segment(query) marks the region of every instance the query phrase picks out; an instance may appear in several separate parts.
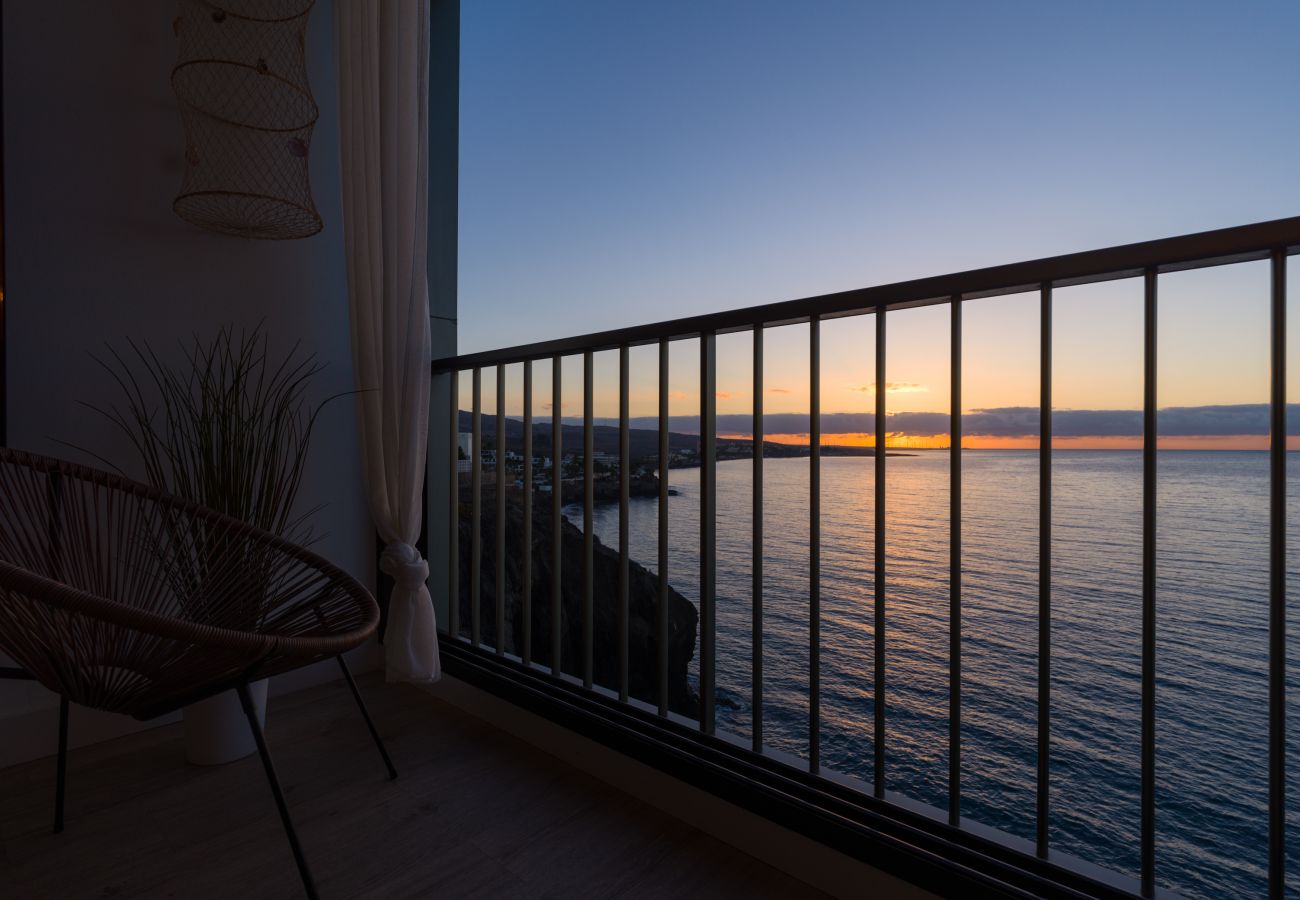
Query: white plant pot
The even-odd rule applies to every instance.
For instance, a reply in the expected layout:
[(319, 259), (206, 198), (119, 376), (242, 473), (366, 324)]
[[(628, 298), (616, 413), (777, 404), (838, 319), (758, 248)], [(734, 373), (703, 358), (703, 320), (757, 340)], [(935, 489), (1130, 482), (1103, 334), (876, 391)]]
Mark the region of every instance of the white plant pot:
[[(191, 764), (206, 766), (223, 764), (244, 758), (257, 751), (256, 744), (236, 690), (231, 690), (186, 707), (183, 714), (186, 757)], [(248, 685), (260, 726), (264, 726), (268, 681), (264, 679)]]

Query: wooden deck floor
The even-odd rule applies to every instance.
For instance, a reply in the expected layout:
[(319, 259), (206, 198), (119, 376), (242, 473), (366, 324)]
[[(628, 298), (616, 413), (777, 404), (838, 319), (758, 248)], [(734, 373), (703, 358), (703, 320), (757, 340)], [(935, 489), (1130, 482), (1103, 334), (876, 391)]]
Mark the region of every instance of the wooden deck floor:
[[(332, 684), (271, 701), (267, 736), (322, 898), (597, 897), (820, 897), (811, 888), (416, 689), (366, 678), (361, 685), (402, 777), (390, 783), (345, 687)], [(66, 831), (58, 836), (49, 833), (55, 780), (52, 758), (0, 771), (0, 898), (16, 898), (219, 897), (301, 897), (296, 871), (257, 757), (210, 769), (185, 764), (180, 725), (171, 725), (70, 753)]]

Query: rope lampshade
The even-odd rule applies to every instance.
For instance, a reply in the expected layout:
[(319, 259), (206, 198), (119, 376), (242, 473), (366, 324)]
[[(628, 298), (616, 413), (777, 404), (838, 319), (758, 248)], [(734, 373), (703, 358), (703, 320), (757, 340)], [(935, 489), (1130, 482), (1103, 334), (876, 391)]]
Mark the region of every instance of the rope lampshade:
[(186, 134), (184, 179), (172, 208), (180, 217), (201, 227), (247, 238), (286, 239), (307, 237), (320, 231), (323, 223), (312, 200), (308, 167), (311, 136), (319, 111), (310, 89), (305, 60), (305, 29), (314, 0), (188, 0), (183, 14), (174, 23), (179, 42), (179, 58), (170, 75)]

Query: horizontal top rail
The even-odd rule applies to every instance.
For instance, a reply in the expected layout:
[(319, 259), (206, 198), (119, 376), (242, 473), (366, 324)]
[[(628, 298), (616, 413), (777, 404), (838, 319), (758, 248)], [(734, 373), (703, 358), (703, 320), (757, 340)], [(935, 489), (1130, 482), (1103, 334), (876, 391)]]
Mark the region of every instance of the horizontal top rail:
[(540, 359), (579, 352), (608, 350), (669, 340), (805, 322), (814, 317), (829, 318), (865, 312), (880, 308), (896, 309), (947, 303), (954, 296), (971, 299), (1017, 293), (1048, 285), (1060, 287), (1134, 277), (1152, 268), (1160, 273), (1263, 259), (1278, 249), (1291, 256), (1300, 251), (1300, 216), (1253, 224), (906, 281), (600, 332), (433, 360), (432, 373)]

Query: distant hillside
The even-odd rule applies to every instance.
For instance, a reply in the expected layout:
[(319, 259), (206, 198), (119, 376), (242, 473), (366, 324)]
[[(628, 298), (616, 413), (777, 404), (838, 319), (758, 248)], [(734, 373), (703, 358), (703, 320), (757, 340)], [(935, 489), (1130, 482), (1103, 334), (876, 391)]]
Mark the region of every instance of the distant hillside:
[[(630, 452), (633, 460), (657, 456), (659, 434), (654, 430), (632, 428), (629, 432)], [(615, 456), (619, 453), (619, 429), (615, 426), (593, 424), (593, 446), (595, 451)], [(752, 439), (717, 438), (717, 451), (720, 458), (746, 458), (752, 456)], [(808, 456), (810, 445), (789, 444), (764, 441), (763, 456), (776, 458)], [(533, 433), (534, 454), (549, 455), (552, 436), (552, 422), (546, 421), (534, 422)], [(581, 452), (583, 448), (583, 426), (563, 424), (561, 428), (562, 449), (566, 452)], [(505, 441), (507, 449), (522, 452), (524, 433), (523, 423), (517, 419), (505, 418)], [(669, 452), (699, 449), (699, 435), (675, 432), (669, 432)], [(824, 456), (874, 456), (874, 449), (869, 447), (822, 446)], [(481, 419), (484, 447), (495, 447), (496, 417), (486, 413)], [(472, 412), (461, 410), (459, 414), (459, 431), (470, 432), (472, 428)]]

